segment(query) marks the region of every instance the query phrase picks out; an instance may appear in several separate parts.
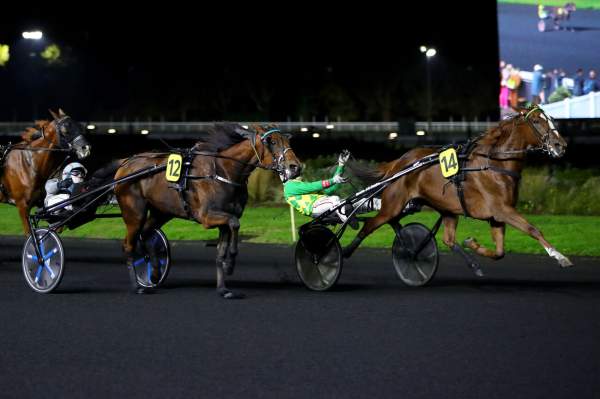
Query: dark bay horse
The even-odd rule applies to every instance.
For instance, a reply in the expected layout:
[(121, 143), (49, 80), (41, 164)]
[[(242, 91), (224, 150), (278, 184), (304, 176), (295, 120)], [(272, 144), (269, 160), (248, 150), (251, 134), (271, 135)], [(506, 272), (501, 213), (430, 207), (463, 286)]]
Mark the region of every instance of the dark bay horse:
[[(528, 109), (519, 109), (517, 114), (473, 140), (462, 168), (468, 170), (462, 183), (463, 201), (459, 198), (459, 187), (443, 177), (439, 164), (407, 174), (391, 184), (382, 192), (382, 207), (378, 214), (366, 221), (358, 235), (344, 252), (347, 257), (355, 250), (363, 239), (383, 224), (397, 222), (403, 215), (403, 211), (410, 200), (418, 200), (441, 213), (444, 226), (444, 243), (454, 251), (462, 254), (469, 263), (470, 257), (454, 242), (459, 215), (465, 214), (477, 219), (488, 221), (491, 226), (491, 233), (496, 249), (492, 250), (482, 246), (472, 237), (463, 243), (478, 254), (495, 260), (504, 257), (504, 245), (505, 225), (508, 224), (539, 241), (549, 255), (557, 260), (561, 267), (573, 266), (571, 261), (555, 249), (544, 237), (541, 231), (528, 222), (515, 208), (517, 201), (520, 175), (528, 151), (540, 150), (555, 158), (559, 158), (564, 154), (567, 144), (557, 131), (553, 122), (539, 107)], [(440, 151), (434, 148), (415, 148), (394, 161), (380, 165), (374, 169), (356, 163), (348, 165), (355, 175), (367, 182), (372, 183), (392, 175), (421, 158)], [(478, 264), (469, 264), (478, 272)]]
[[(190, 168), (183, 176), (187, 175), (187, 188), (179, 192), (166, 180), (164, 172), (120, 185), (114, 189), (120, 206), (127, 231), (123, 246), (133, 286), (137, 284), (132, 265), (132, 256), (139, 237), (151, 229), (160, 227), (173, 218), (191, 219), (201, 224), (206, 228), (218, 228), (220, 233), (217, 248), (216, 268), (217, 272), (217, 292), (226, 299), (242, 297), (225, 287), (225, 275), (233, 274), (238, 248), (238, 235), (241, 217), (248, 198), (247, 177), (257, 167), (271, 169), (277, 172), (284, 181), (299, 175), (301, 171), (300, 162), (289, 145), (289, 137), (283, 134), (274, 126), (251, 126), (249, 130), (235, 124), (216, 124), (204, 140), (198, 142), (189, 153)], [(134, 156), (125, 161), (115, 174), (116, 179), (149, 166), (166, 164), (168, 154), (145, 153)], [(158, 270), (153, 270), (153, 278), (157, 279)], [(144, 292), (136, 286), (136, 292)]]
[(31, 208), (42, 200), (45, 182), (65, 164), (69, 157), (74, 153), (78, 159), (85, 159), (91, 153), (91, 147), (85, 138), (83, 132), (83, 127), (59, 109), (58, 114), (50, 111), (53, 121), (44, 120), (36, 122), (36, 128), (29, 128), (22, 136), (23, 141), (6, 147), (5, 151), (0, 151), (0, 202), (7, 202), (17, 206), (25, 234), (30, 234), (27, 219)]

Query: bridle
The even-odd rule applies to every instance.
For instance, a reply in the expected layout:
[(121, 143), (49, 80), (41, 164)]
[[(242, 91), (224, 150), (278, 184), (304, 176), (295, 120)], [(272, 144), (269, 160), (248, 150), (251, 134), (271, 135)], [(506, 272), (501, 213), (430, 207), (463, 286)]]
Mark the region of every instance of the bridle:
[[(553, 134), (559, 137), (559, 133), (555, 126), (553, 118), (549, 117), (541, 108), (535, 106), (525, 114), (519, 113), (512, 118), (514, 123), (513, 131), (519, 123), (527, 123), (539, 141), (539, 145), (536, 147), (529, 147), (522, 149), (511, 149), (499, 151), (493, 151), (493, 146), (488, 156), (491, 157), (498, 154), (521, 154), (538, 151), (551, 155), (552, 154), (551, 143), (551, 135)], [(531, 119), (531, 115), (536, 111), (539, 111), (542, 118), (548, 122), (548, 129), (541, 131)], [(515, 160), (514, 158), (506, 160)]]
[[(57, 120), (52, 121), (59, 138), (59, 141), (56, 147), (42, 147), (20, 146), (19, 144), (9, 145), (9, 150), (36, 151), (59, 152), (66, 152), (70, 153), (75, 152), (78, 144), (86, 139), (80, 134), (75, 137), (71, 140), (67, 141), (62, 132), (63, 126), (70, 117), (69, 116), (65, 116)], [(41, 126), (39, 130), (42, 137), (46, 140), (48, 140), (45, 133), (45, 126)]]
[(276, 152), (273, 147), (269, 142), (268, 138), (271, 134), (275, 133), (279, 133), (282, 131), (277, 128), (273, 128), (260, 135), (260, 139), (263, 145), (267, 147), (273, 158), (273, 162), (269, 165), (264, 165), (263, 161), (260, 156), (256, 148), (255, 143), (252, 139), (251, 141), (251, 145), (255, 153), (257, 158), (257, 162), (256, 166), (261, 168), (276, 171), (279, 175), (285, 174), (285, 165), (284, 167), (285, 154), (292, 149), (289, 147), (284, 147)]
[[(554, 122), (553, 118), (549, 117), (541, 108), (535, 106), (523, 117), (527, 121), (539, 140), (540, 144), (537, 148), (532, 149), (532, 151), (540, 150), (545, 153), (550, 155), (552, 153), (550, 143), (551, 137), (551, 133), (558, 137), (559, 133)], [(540, 117), (545, 120), (546, 120), (549, 128), (545, 132), (541, 132), (537, 126), (533, 123), (529, 117), (535, 110), (540, 110)]]
[[(56, 130), (59, 136), (59, 143), (58, 145), (59, 149), (66, 150), (73, 153), (79, 146), (80, 148), (84, 146), (85, 139), (82, 134), (79, 134), (69, 141), (68, 142), (63, 131), (63, 130), (67, 131), (64, 125), (68, 122), (67, 121), (72, 119), (68, 116), (65, 116), (53, 121)], [(45, 137), (43, 130), (44, 129), (42, 126), (42, 134)]]

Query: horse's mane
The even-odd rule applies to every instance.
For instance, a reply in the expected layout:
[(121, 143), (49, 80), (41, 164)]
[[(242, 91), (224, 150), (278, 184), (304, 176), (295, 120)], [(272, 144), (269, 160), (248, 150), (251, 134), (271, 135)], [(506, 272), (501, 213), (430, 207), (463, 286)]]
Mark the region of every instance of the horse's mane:
[(51, 123), (51, 121), (45, 120), (36, 120), (35, 123), (35, 127), (29, 127), (22, 133), (21, 137), (25, 142), (29, 143), (41, 137), (42, 138), (41, 129), (43, 129)]
[(472, 140), (478, 145), (485, 146), (491, 146), (493, 147), (501, 144), (508, 139), (513, 130), (515, 118), (519, 115), (502, 121), (498, 125), (491, 127), (481, 134)]
[(196, 143), (196, 148), (201, 150), (215, 152), (219, 152), (245, 140), (246, 139), (235, 130), (242, 127), (240, 125), (233, 123), (218, 123), (208, 129), (206, 134)]

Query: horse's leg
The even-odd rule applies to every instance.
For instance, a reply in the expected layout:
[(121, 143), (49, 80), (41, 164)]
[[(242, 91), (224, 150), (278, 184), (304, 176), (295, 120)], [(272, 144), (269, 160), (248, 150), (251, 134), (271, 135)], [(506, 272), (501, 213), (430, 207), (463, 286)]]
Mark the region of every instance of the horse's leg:
[(376, 216), (373, 217), (366, 220), (363, 226), (350, 245), (343, 249), (343, 256), (346, 258), (350, 257), (364, 239), (374, 231), (384, 224), (391, 222), (392, 225), (398, 221), (401, 215), (402, 210), (409, 199), (404, 188), (396, 189), (396, 190), (388, 188), (382, 193), (381, 204), (381, 208)]
[(16, 205), (18, 209), (19, 216), (21, 220), (25, 236), (26, 235), (27, 236), (31, 233), (29, 227), (29, 221), (28, 223), (30, 209), (29, 205), (24, 201), (19, 201)]
[(236, 217), (232, 217), (229, 222), (228, 226), (230, 231), (229, 242), (226, 258), (223, 263), (223, 267), (226, 275), (232, 275), (234, 271), (235, 267), (236, 259), (238, 252), (239, 231), (240, 225), (239, 219)]
[(574, 265), (570, 260), (555, 249), (543, 236), (542, 232), (530, 223), (513, 208), (507, 207), (501, 210), (498, 215), (495, 216), (495, 219), (509, 224), (517, 229), (534, 238), (541, 244), (550, 256), (556, 259), (561, 267), (569, 267)]
[(443, 240), (444, 244), (450, 248), (454, 252), (460, 255), (464, 259), (467, 264), (474, 272), (477, 276), (482, 277), (483, 273), (479, 264), (467, 253), (464, 250), (460, 245), (456, 244), (456, 230), (458, 222), (458, 216), (454, 215), (445, 215), (442, 219), (444, 226), (444, 235)]
[(121, 210), (123, 219), (126, 225), (126, 236), (123, 243), (123, 250), (126, 258), (126, 262), (130, 279), (131, 288), (135, 293), (142, 294), (147, 292), (144, 288), (139, 286), (135, 272), (133, 255), (137, 244), (139, 240), (139, 235), (146, 220), (147, 210), (147, 204), (141, 197), (137, 197), (133, 195), (127, 196), (119, 196), (119, 203)]
[[(150, 208), (149, 215), (142, 229), (141, 236), (143, 237), (147, 234), (154, 229), (158, 229), (168, 222), (172, 217), (157, 210), (153, 208)], [(157, 284), (160, 279), (160, 269), (157, 262), (155, 257), (155, 253), (151, 253), (150, 256), (153, 257), (152, 268), (151, 280), (153, 284)]]
[(387, 223), (391, 221), (394, 217), (386, 212), (382, 212), (383, 208), (377, 215), (373, 217), (366, 220), (363, 226), (357, 235), (351, 243), (351, 244), (346, 247), (342, 251), (344, 258), (349, 258), (365, 238), (382, 225)]
[(216, 268), (217, 276), (217, 293), (226, 299), (239, 299), (244, 297), (244, 295), (230, 290), (225, 286), (225, 276), (224, 263), (227, 255), (230, 238), (231, 229), (230, 226), (232, 219), (237, 219), (236, 217), (224, 212), (214, 211), (210, 211), (201, 219), (203, 224), (206, 228), (219, 227), (220, 233), (219, 242), (217, 248)]
[(493, 240), (495, 244), (495, 251), (487, 248), (478, 243), (476, 239), (471, 237), (465, 239), (463, 245), (469, 248), (479, 255), (491, 258), (495, 260), (498, 260), (504, 257), (504, 245), (505, 227), (505, 223), (493, 221), (491, 221), (491, 235)]

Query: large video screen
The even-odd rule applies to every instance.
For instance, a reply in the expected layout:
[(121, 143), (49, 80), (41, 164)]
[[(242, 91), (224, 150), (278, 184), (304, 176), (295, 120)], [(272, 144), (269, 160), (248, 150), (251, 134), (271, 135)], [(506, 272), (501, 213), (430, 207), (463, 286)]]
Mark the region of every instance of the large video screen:
[(538, 104), (555, 118), (600, 118), (600, 80), (598, 76), (600, 69), (600, 0), (582, 0), (571, 2), (552, 0), (497, 0), (500, 61), (500, 90), (499, 103), (502, 116), (513, 112), (511, 107)]

